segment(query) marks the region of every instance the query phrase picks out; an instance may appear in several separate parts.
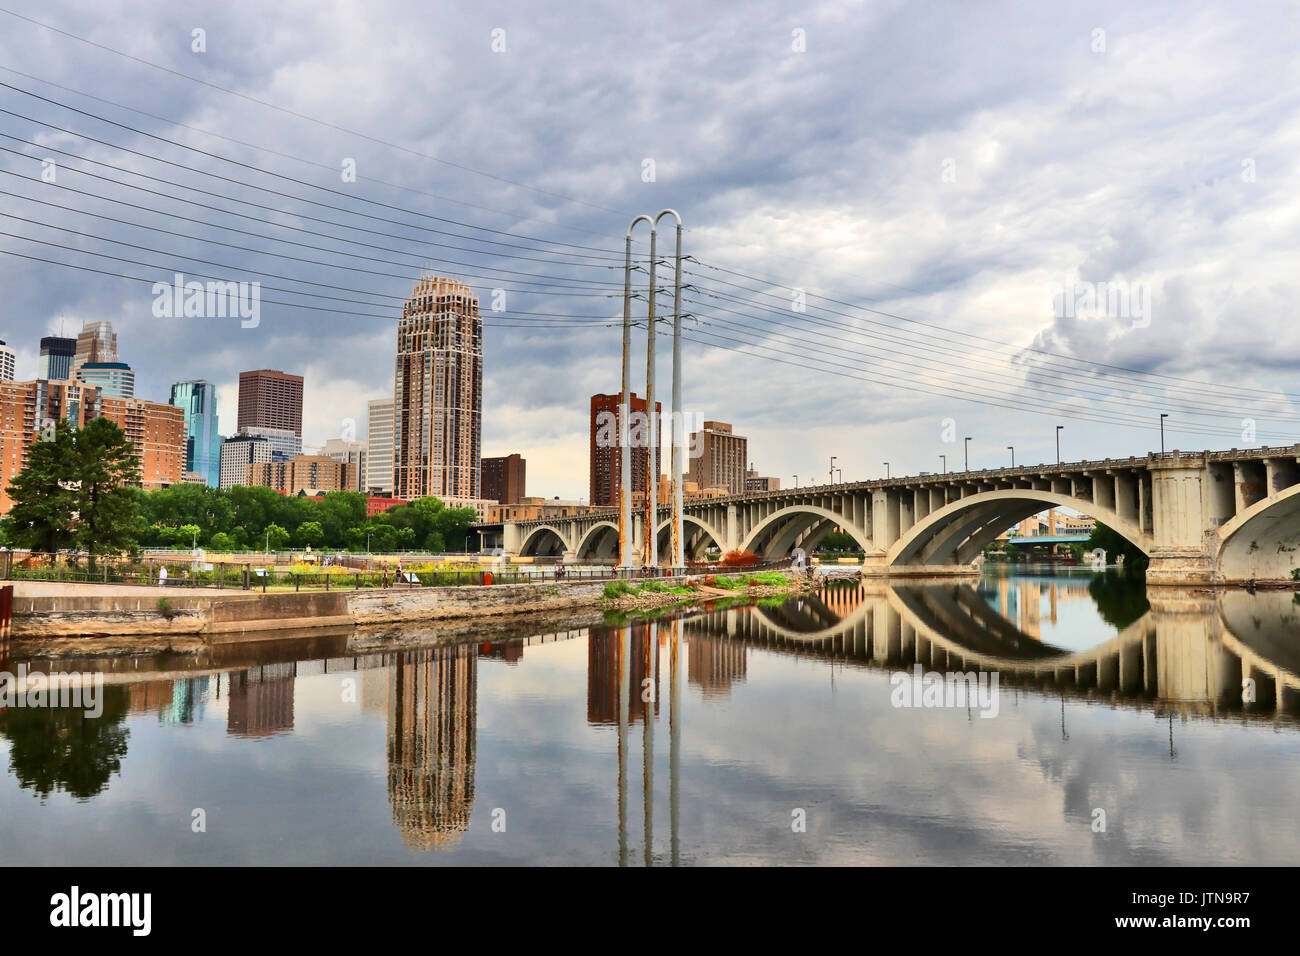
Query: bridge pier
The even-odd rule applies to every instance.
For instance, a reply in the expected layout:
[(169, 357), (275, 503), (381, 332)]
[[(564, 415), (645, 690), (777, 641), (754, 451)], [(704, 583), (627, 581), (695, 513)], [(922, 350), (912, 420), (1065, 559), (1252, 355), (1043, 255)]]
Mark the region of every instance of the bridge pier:
[(1153, 459), (1149, 466), (1151, 477), (1151, 520), (1155, 545), (1150, 555), (1147, 583), (1153, 585), (1211, 584), (1215, 577), (1215, 558), (1209, 543), (1213, 531), (1209, 531), (1210, 496), (1207, 482), (1209, 467), (1205, 457), (1184, 457), (1175, 451), (1172, 458)]

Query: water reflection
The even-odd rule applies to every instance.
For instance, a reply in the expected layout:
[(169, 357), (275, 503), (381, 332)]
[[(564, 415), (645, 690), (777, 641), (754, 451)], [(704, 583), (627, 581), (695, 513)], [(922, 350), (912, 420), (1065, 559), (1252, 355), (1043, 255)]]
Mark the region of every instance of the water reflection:
[[(1300, 609), (1291, 593), (1248, 594), (1166, 589), (1151, 592), (1115, 575), (1050, 576), (1016, 573), (965, 583), (891, 585), (884, 582), (829, 582), (816, 592), (791, 600), (713, 603), (663, 617), (499, 640), (427, 644), (417, 632), (405, 632), (410, 646), (375, 651), (377, 640), (347, 631), (303, 641), (220, 645), (195, 654), (60, 662), (25, 660), (31, 670), (102, 670), (107, 684), (103, 720), (87, 720), (78, 709), (0, 709), (0, 736), (8, 746), (10, 781), (44, 800), (60, 790), (84, 802), (116, 787), (129, 746), (157, 747), (157, 736), (212, 726), (239, 759), (255, 746), (305, 747), (326, 714), (342, 715), (341, 728), (375, 727), (374, 740), (348, 729), (344, 746), (376, 756), (379, 811), (388, 836), (423, 859), (452, 855), (492, 822), (484, 817), (500, 798), (484, 796), (476, 819), (476, 796), (494, 786), (533, 799), (529, 775), (503, 776), (501, 757), (483, 764), (481, 746), (497, 747), (513, 733), (537, 732), (542, 771), (563, 779), (576, 759), (594, 758), (597, 782), (587, 784), (599, 806), (574, 808), (571, 817), (608, 816), (608, 828), (580, 822), (573, 840), (596, 839), (619, 865), (682, 862), (682, 758), (698, 774), (685, 811), (697, 816), (711, 800), (736, 800), (735, 790), (719, 789), (719, 766), (732, 770), (720, 730), (749, 734), (742, 747), (765, 745), (779, 763), (802, 763), (806, 771), (768, 780), (816, 788), (862, 752), (801, 754), (809, 727), (781, 725), (825, 703), (824, 690), (773, 679), (775, 663), (833, 662), (829, 673), (911, 670), (998, 672), (1003, 684), (1047, 700), (1051, 733), (1061, 742), (1080, 732), (1079, 716), (1066, 723), (1065, 701), (1082, 699), (1170, 718), (1166, 760), (1176, 757), (1173, 716), (1292, 729), (1300, 706)], [(544, 670), (530, 669), (530, 646), (563, 643), (583, 655), (576, 687), (547, 685)], [(574, 703), (573, 721), (525, 726), (515, 723), (519, 687)], [(859, 695), (854, 705), (861, 717), (901, 727), (886, 698)], [(728, 726), (724, 715), (733, 705), (752, 722), (778, 693), (786, 695), (768, 725)], [(481, 689), (480, 668), (494, 675), (513, 672), (512, 696)], [(913, 787), (929, 773), (896, 756), (889, 771)], [(364, 802), (354, 808), (359, 831), (369, 834), (375, 808)], [(354, 685), (354, 698), (314, 679), (335, 676)], [(330, 792), (330, 775), (315, 766), (311, 786)], [(717, 749), (702, 765), (699, 745), (707, 737)]]

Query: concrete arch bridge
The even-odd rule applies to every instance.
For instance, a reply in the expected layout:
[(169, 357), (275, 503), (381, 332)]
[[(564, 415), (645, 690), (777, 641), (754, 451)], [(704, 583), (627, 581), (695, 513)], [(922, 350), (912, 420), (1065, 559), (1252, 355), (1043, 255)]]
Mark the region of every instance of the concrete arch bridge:
[[(779, 560), (798, 547), (810, 552), (833, 529), (848, 532), (865, 552), (864, 571), (869, 574), (932, 575), (973, 572), (982, 549), (1017, 522), (1049, 508), (1070, 508), (1095, 517), (1151, 557), (1148, 584), (1238, 584), (1256, 580), (1288, 580), (1300, 561), (1300, 447), (1186, 453), (921, 476), (753, 493), (686, 503), (684, 548), (688, 560), (700, 560), (708, 550), (749, 549), (765, 560)], [(617, 550), (617, 512), (613, 508), (576, 515), (479, 526), (486, 541), (499, 541), (506, 554), (614, 563)], [(658, 509), (655, 532), (662, 564), (668, 557), (669, 510)], [(640, 514), (633, 518), (634, 553), (640, 554), (646, 531)]]

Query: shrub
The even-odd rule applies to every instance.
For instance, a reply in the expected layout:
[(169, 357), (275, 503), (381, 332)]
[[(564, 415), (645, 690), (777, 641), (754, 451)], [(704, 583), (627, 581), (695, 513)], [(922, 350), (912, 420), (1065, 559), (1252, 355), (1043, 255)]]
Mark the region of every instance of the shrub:
[(759, 559), (758, 555), (751, 551), (743, 549), (735, 549), (724, 554), (719, 563), (725, 567), (747, 567), (752, 566), (758, 563)]
[(157, 608), (162, 617), (169, 621), (175, 616), (175, 612), (169, 600), (164, 597), (160, 597), (157, 602)]
[(614, 599), (634, 593), (634, 589), (625, 580), (618, 580), (609, 582), (604, 586), (603, 596), (607, 599)]
[(779, 572), (770, 571), (768, 572), (759, 572), (754, 574), (749, 577), (749, 582), (751, 585), (756, 584), (766, 586), (778, 587), (787, 585), (790, 582), (787, 576)]

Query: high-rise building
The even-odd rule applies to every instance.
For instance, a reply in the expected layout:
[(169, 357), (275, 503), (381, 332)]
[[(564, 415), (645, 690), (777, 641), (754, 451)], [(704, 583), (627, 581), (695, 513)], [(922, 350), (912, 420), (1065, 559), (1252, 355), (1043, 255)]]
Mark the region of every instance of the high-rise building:
[(30, 381), (0, 382), (0, 512), (7, 512), (12, 504), (7, 491), (10, 482), (25, 466), (29, 447), (39, 438), (40, 430), (49, 422), (65, 419), (72, 427), (81, 427), (99, 413), (98, 395), (93, 387), (69, 380), (34, 380)]
[(76, 373), (77, 379), (97, 388), (101, 395), (127, 399), (134, 397), (134, 387), (135, 383), (134, 372), (127, 364), (116, 361), (88, 361), (81, 364)]
[(295, 494), (304, 490), (326, 492), (331, 491), (354, 490), (356, 483), (356, 465), (338, 461), (330, 457), (301, 455), (287, 461), (255, 462), (246, 466), (244, 484), (251, 486), (268, 486), (287, 494)]
[(271, 462), (273, 456), (271, 444), (266, 438), (246, 433), (238, 433), (227, 438), (221, 443), (219, 456), (220, 466), (219, 487), (226, 488), (246, 484), (247, 466), (257, 462)]
[[(590, 401), (590, 503), (596, 506), (617, 506), (622, 472), (620, 394), (594, 394)], [(631, 416), (629, 426), (629, 439), (632, 450), (632, 494), (646, 493), (646, 449), (649, 429), (646, 400), (633, 393), (630, 397)], [(654, 471), (657, 477), (661, 470), (661, 452), (662, 420), (660, 403), (656, 402), (655, 455)]]
[(116, 423), (126, 434), (140, 463), (141, 486), (147, 490), (181, 482), (184, 468), (184, 417), (181, 409), (166, 404), (100, 395), (94, 386), (70, 380), (34, 380), (21, 382), (0, 382), (0, 511), (8, 511), (11, 503), (7, 493), (8, 484), (25, 466), (28, 450), (46, 424), (61, 419), (76, 427), (82, 427), (95, 417), (102, 416)]
[(89, 362), (100, 363), (118, 363), (117, 337), (110, 322), (104, 321), (85, 322), (81, 331), (77, 336), (75, 350), (69, 376), (75, 378), (81, 366)]
[(690, 442), (689, 478), (703, 488), (725, 488), (730, 494), (740, 494), (746, 490), (747, 438), (733, 434), (730, 423), (705, 421), (701, 430), (692, 434)]
[[(300, 439), (302, 434), (303, 377), (276, 370), (262, 369), (240, 372), (237, 423), (237, 431), (262, 433), (265, 428), (291, 432)], [(302, 449), (299, 442), (298, 453)]]
[(482, 494), (485, 499), (494, 500), (503, 505), (517, 503), (526, 496), (525, 484), (526, 462), (518, 453), (503, 457), (485, 458), (481, 461), (482, 484)]
[(40, 339), (40, 348), (37, 375), (37, 380), (67, 380), (73, 378), (72, 365), (76, 353), (77, 339), (58, 336), (45, 336)]
[(16, 355), (12, 348), (6, 345), (4, 341), (0, 339), (0, 381), (13, 381), (15, 377), (16, 365)]
[(365, 489), (371, 494), (385, 494), (393, 492), (394, 428), (394, 399), (371, 400), (368, 404), (367, 444), (364, 481)]
[(273, 454), (273, 460), (287, 460), (303, 453), (302, 438), (291, 430), (263, 427), (246, 429), (245, 433), (257, 436), (269, 441)]
[(142, 488), (146, 490), (164, 487), (181, 482), (184, 469), (185, 419), (183, 410), (172, 405), (138, 399), (101, 395), (98, 402), (101, 416), (115, 422), (126, 434), (139, 461)]
[(218, 427), (216, 385), (204, 380), (195, 380), (172, 384), (170, 403), (182, 409), (185, 416), (185, 471), (202, 475), (207, 485), (217, 487), (220, 482), (220, 440)]
[(366, 488), (365, 484), (366, 458), (366, 442), (338, 438), (327, 440), (322, 449), (322, 454), (338, 462), (352, 466), (352, 481), (344, 490), (365, 492)]
[(480, 464), (483, 359), (482, 324), (477, 301), (470, 288), (453, 279), (426, 275), (416, 284), (399, 320), (394, 387), (394, 494), (408, 500), (430, 495), (442, 498), (479, 499), (481, 486)]

